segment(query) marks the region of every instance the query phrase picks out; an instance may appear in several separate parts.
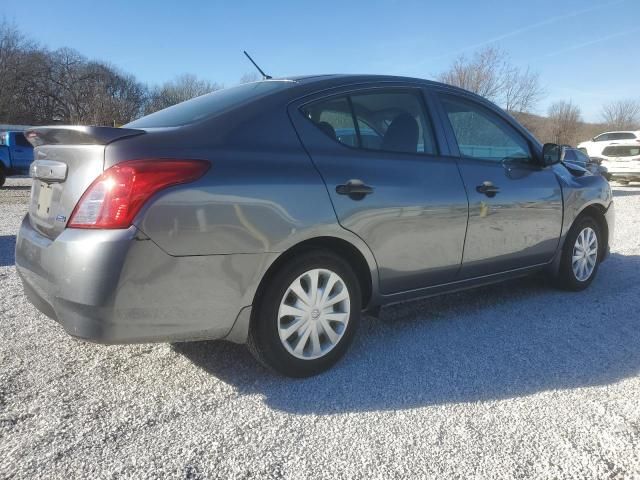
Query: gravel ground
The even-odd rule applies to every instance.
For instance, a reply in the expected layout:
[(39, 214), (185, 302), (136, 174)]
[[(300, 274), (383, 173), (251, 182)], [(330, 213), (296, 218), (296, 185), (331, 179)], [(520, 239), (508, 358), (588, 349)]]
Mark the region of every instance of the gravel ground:
[(37, 312), (24, 298), (13, 264), (14, 237), (27, 203), (29, 179), (11, 179), (0, 193), (0, 478), (407, 478), (640, 478), (640, 240), (640, 187), (615, 188), (617, 221), (614, 251), (589, 290), (578, 294), (560, 293), (533, 279), (387, 308), (379, 320), (367, 319), (346, 359), (329, 372), (312, 379), (294, 381), (275, 376), (257, 365), (242, 346), (218, 342), (124, 346), (100, 346), (73, 340), (52, 321)]

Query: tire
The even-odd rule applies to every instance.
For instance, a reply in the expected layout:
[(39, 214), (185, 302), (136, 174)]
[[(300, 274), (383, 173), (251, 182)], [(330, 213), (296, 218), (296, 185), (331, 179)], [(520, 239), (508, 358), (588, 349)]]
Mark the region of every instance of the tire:
[(6, 180), (6, 175), (3, 167), (1, 165), (0, 168), (0, 188), (3, 186)]
[[(590, 216), (583, 216), (578, 218), (570, 230), (565, 241), (559, 271), (556, 279), (559, 287), (566, 290), (573, 291), (581, 291), (588, 287), (596, 276), (601, 261), (604, 244), (599, 224)], [(588, 253), (593, 246), (588, 240), (591, 231), (595, 236), (596, 241), (595, 250), (595, 257)], [(577, 260), (574, 267), (574, 255), (585, 257), (585, 269), (581, 270), (580, 266), (581, 260)], [(582, 243), (587, 244), (588, 249), (581, 251), (577, 244), (579, 237), (584, 233)], [(595, 262), (591, 267), (590, 258)]]
[[(283, 266), (269, 280), (254, 307), (247, 345), (254, 357), (264, 365), (280, 374), (291, 377), (306, 377), (318, 374), (330, 368), (345, 354), (357, 330), (361, 313), (361, 290), (358, 279), (350, 265), (338, 255), (326, 250), (316, 250), (296, 256)], [(313, 289), (314, 277), (319, 287), (332, 283), (325, 302), (324, 288)], [(303, 311), (304, 315), (287, 315), (290, 311), (294, 313)], [(317, 300), (310, 300), (308, 293)]]

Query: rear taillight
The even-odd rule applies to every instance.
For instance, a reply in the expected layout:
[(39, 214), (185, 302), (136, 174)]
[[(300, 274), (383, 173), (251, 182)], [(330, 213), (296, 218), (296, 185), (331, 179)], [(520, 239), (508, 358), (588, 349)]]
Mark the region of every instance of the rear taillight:
[(188, 183), (201, 177), (209, 169), (209, 162), (198, 160), (172, 160), (160, 159), (148, 160), (124, 161), (108, 169), (90, 185), (81, 198), (72, 213), (67, 227), (76, 228), (96, 228), (105, 229), (128, 228), (139, 210), (152, 195), (163, 189), (174, 185)]

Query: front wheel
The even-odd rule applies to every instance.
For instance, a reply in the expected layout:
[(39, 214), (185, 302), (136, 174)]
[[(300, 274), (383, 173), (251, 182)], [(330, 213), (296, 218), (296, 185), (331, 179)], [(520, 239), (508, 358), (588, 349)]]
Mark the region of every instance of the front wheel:
[(358, 325), (361, 311), (361, 296), (359, 282), (350, 265), (340, 257), (328, 251), (314, 251), (293, 258), (276, 273), (262, 293), (255, 308), (248, 339), (249, 349), (260, 362), (281, 374), (293, 377), (305, 377), (317, 374), (329, 368), (343, 356), (352, 340)]
[(561, 287), (568, 290), (579, 291), (588, 287), (595, 277), (602, 257), (602, 247), (604, 246), (599, 225), (592, 217), (586, 216), (578, 220), (573, 226), (569, 232), (564, 245), (558, 277), (558, 281)]

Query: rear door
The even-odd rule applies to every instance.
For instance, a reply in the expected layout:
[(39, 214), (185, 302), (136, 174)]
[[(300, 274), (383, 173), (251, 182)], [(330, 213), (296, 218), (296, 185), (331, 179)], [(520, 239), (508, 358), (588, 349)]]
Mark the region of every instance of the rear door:
[(465, 96), (442, 94), (439, 98), (451, 141), (459, 150), (459, 165), (469, 197), (469, 219), (460, 278), (468, 278), (501, 272), (540, 264), (551, 261), (556, 251), (561, 231), (563, 213), (562, 192), (557, 178), (551, 167), (542, 167), (535, 162), (530, 141), (502, 115), (487, 106)]
[(455, 160), (447, 156), (443, 131), (432, 122), (422, 90), (418, 88), (400, 87), (368, 87), (321, 95), (290, 106), (290, 115), (305, 146), (326, 184), (339, 221), (343, 227), (355, 233), (367, 243), (377, 261), (382, 293), (387, 294), (419, 288), (454, 280), (461, 263), (468, 211), (467, 197)]

